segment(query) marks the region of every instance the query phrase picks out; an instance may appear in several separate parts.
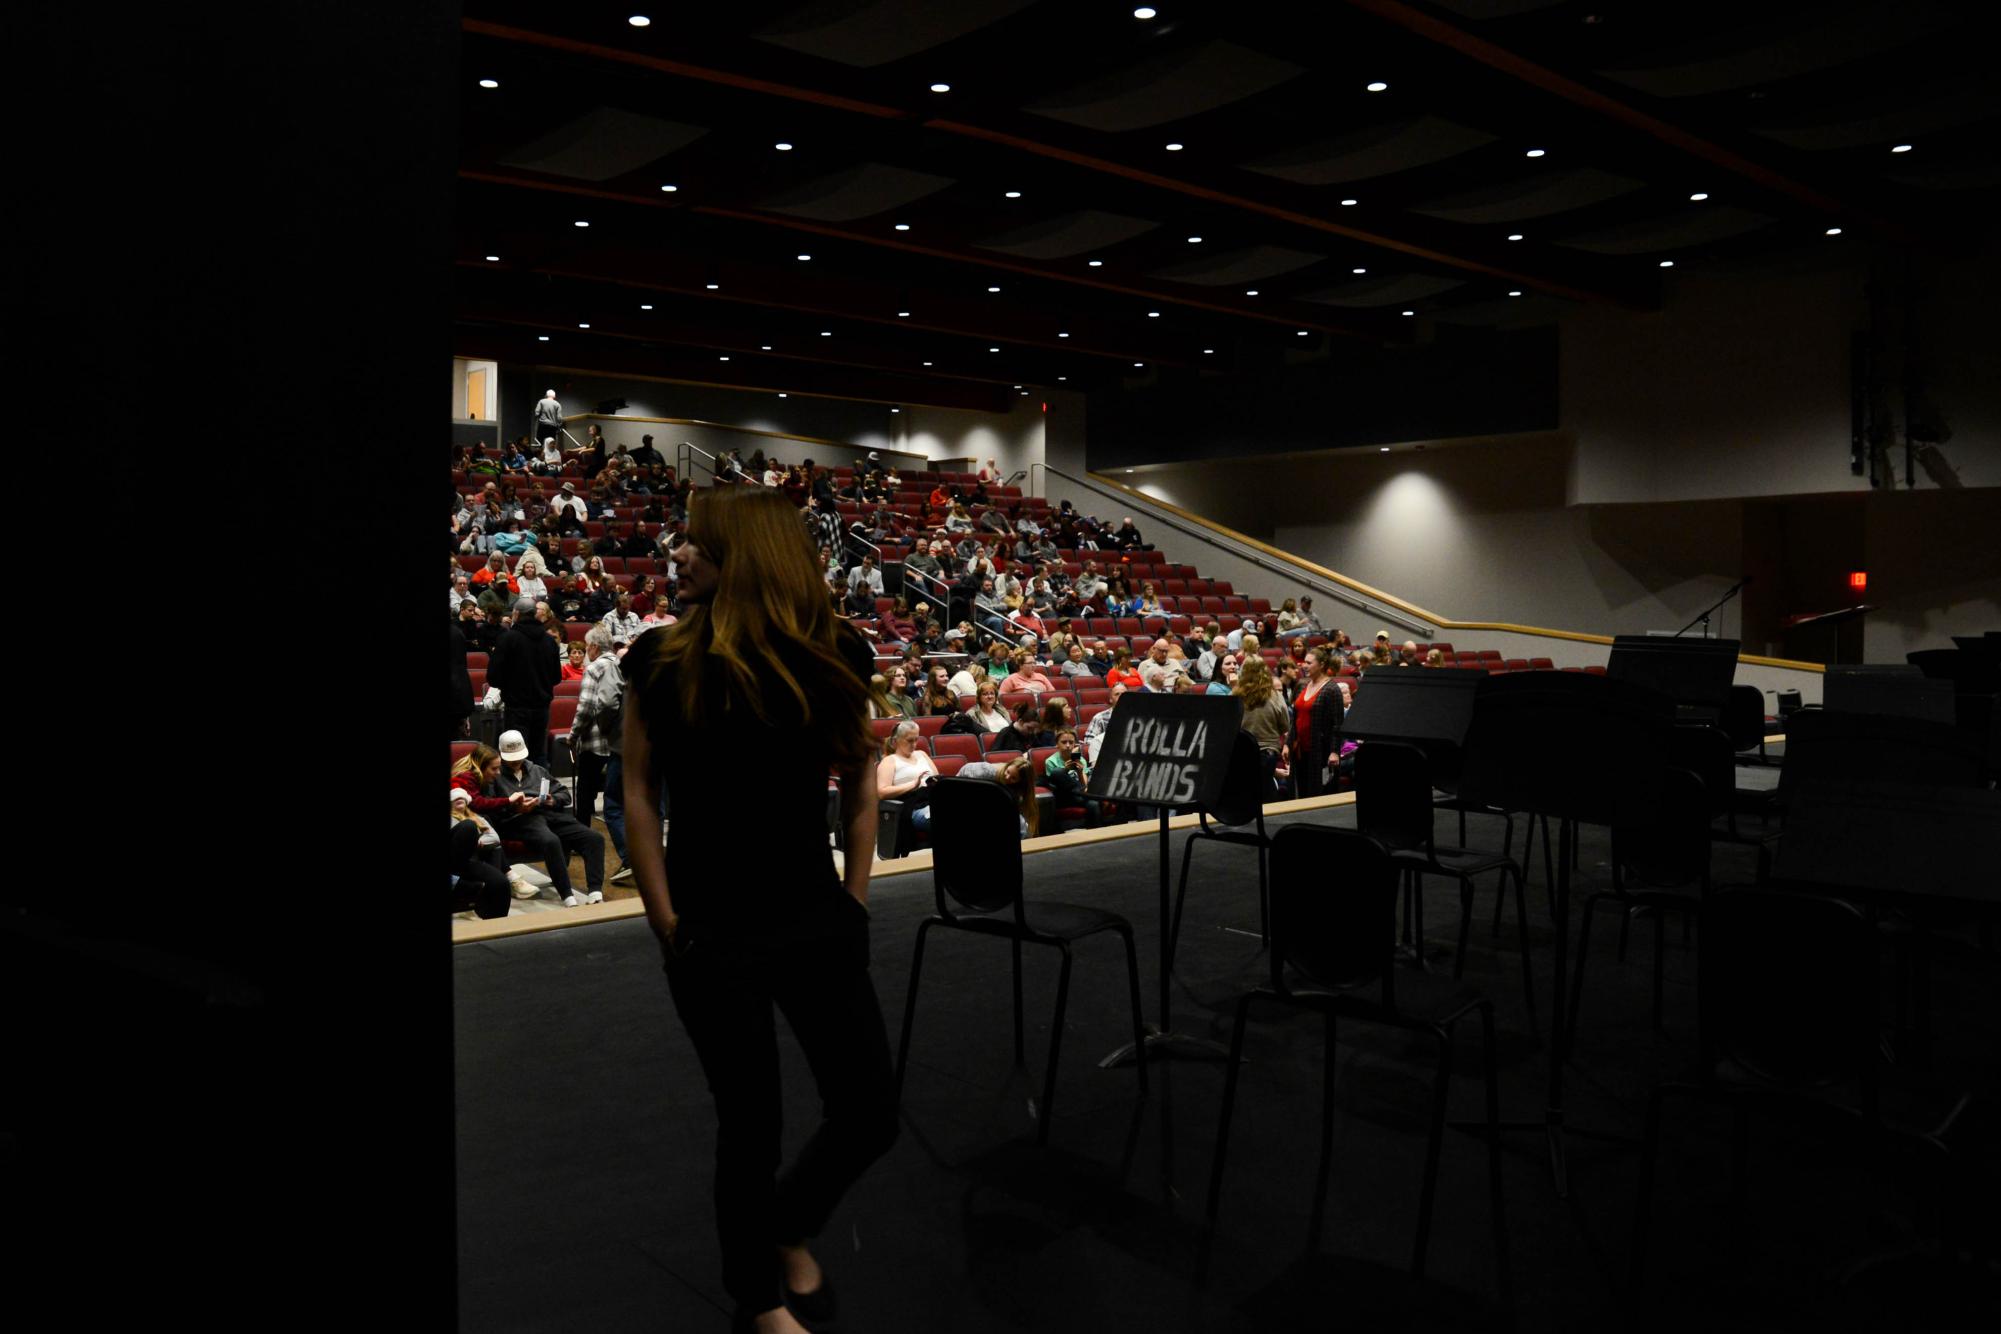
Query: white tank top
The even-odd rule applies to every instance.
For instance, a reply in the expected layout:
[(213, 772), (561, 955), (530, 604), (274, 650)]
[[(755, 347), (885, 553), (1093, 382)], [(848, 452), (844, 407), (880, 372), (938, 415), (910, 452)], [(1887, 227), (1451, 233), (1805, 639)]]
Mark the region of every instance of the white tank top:
[(915, 782), (929, 775), (929, 771), (914, 755), (907, 759), (899, 756), (893, 756), (892, 785), (897, 786)]

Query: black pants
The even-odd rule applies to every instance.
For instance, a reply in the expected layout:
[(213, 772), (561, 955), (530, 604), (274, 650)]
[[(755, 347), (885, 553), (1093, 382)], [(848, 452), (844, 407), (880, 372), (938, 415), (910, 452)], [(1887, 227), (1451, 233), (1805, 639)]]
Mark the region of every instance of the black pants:
[[(743, 945), (684, 921), (666, 971), (674, 1003), (700, 1058), (717, 1110), (717, 1160), (714, 1193), (725, 1288), (744, 1313), (754, 1315), (782, 1304), (782, 1274), (775, 1246), (798, 1244), (819, 1233), (847, 1188), (893, 1143), (898, 1129), (890, 1054), (878, 1001), (869, 974), (866, 911), (836, 888), (843, 901), (829, 931), (795, 945), (766, 949)], [(784, 1014), (808, 1060), (822, 1103), (822, 1121), (790, 1169), (778, 1177), (782, 1113), (774, 1008)]]
[(608, 767), (612, 757), (608, 754), (601, 755), (585, 750), (579, 750), (576, 756), (576, 816), (582, 823), (589, 825), (592, 821), (598, 796), (605, 792), (605, 781)]
[(1319, 796), (1332, 789), (1325, 788), (1322, 777), (1326, 761), (1326, 755), (1315, 755), (1311, 738), (1296, 733), (1292, 738), (1292, 771), (1295, 795), (1300, 798)]
[(527, 859), (542, 861), (559, 898), (567, 898), (574, 892), (569, 874), (569, 859), (574, 852), (585, 862), (587, 891), (601, 891), (604, 883), (604, 836), (580, 823), (570, 812), (562, 810), (544, 810), (516, 817), (499, 828), (503, 839), (519, 840), (527, 845)]
[(531, 760), (546, 768), (548, 763), (547, 750), (550, 710), (548, 703), (537, 705), (522, 706), (506, 705), (503, 709), (502, 730), (517, 730), (521, 732)]
[(507, 916), (510, 908), (510, 887), (505, 871), (505, 857), (499, 848), (483, 849), (479, 846), (480, 829), (471, 819), (458, 822), (450, 832), (450, 869), (459, 879), (452, 889), (452, 912), (460, 912), (472, 907), (482, 920)]

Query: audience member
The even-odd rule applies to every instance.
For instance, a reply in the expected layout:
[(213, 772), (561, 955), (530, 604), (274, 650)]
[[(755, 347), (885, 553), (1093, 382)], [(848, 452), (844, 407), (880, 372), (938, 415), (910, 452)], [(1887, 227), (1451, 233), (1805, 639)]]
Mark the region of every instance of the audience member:
[(500, 736), (500, 768), (488, 785), (486, 795), (506, 799), (510, 808), (496, 824), (503, 839), (526, 845), (528, 858), (542, 862), (560, 900), (568, 907), (576, 907), (580, 901), (571, 883), (568, 864), (572, 855), (581, 856), (585, 866), (587, 891), (583, 901), (593, 903), (603, 902), (603, 836), (579, 822), (570, 811), (571, 793), (530, 758), (523, 736), (512, 729)]
[(481, 919), (507, 917), (510, 905), (510, 884), (502, 842), (490, 822), (470, 808), (470, 793), (455, 784), (450, 791), (450, 869), (453, 913), (472, 910)]
[(536, 602), (524, 596), (512, 603), (512, 620), (507, 633), (501, 636), (490, 657), (487, 682), (501, 692), (503, 711), (502, 725), (530, 740), (528, 755), (539, 763), (545, 756), (550, 704), (555, 686), (561, 678), (560, 655), (543, 622), (536, 618)]
[(928, 793), (922, 791), (937, 780), (938, 770), (928, 751), (916, 749), (919, 730), (914, 722), (904, 721), (897, 724), (890, 737), (885, 739), (883, 756), (878, 765), (877, 780), (878, 797), (883, 800), (905, 800), (907, 807), (907, 819), (914, 830), (921, 833), (929, 829)]
[(627, 863), (623, 808), (622, 771), (623, 683), (618, 650), (626, 641), (601, 624), (588, 631), (583, 642), (589, 660), (572, 727), (572, 744), (578, 764), (577, 802), (580, 818), (588, 825), (602, 795), (605, 824), (620, 865), (607, 879), (612, 882), (631, 879), (633, 873)]

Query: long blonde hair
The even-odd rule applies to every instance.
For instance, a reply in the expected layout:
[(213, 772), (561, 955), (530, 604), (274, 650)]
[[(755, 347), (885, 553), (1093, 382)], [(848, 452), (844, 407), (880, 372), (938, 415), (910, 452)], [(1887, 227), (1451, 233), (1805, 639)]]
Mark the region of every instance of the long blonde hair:
[(1246, 712), (1262, 707), (1273, 695), (1273, 684), (1268, 667), (1263, 658), (1249, 653), (1241, 663), (1233, 692), (1242, 698)]
[[(774, 718), (766, 697), (771, 693), (788, 694), (797, 707), (797, 725), (817, 731), (837, 763), (857, 764), (874, 749), (867, 719), (871, 693), (839, 649), (842, 622), (837, 621), (810, 541), (793, 505), (779, 492), (756, 487), (712, 487), (692, 495), (687, 539), (704, 553), (719, 575), (711, 600), (693, 605), (667, 632), (657, 655), (653, 676), (678, 667), (678, 695), (683, 717), (691, 723), (720, 712), (726, 704), (743, 704), (764, 724), (796, 721)], [(810, 664), (811, 691), (781, 649)], [(707, 665), (721, 668), (721, 683), (708, 681)], [(709, 698), (718, 683), (726, 698)]]

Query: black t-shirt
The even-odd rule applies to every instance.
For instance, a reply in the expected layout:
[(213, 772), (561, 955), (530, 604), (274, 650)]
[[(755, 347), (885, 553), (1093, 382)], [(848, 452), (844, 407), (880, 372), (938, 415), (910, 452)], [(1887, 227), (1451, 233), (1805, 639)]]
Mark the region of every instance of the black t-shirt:
[[(836, 705), (814, 686), (828, 668), (795, 649), (783, 650), (813, 703), (814, 728), (801, 726), (798, 703), (774, 671), (761, 673), (767, 722), (721, 685), (728, 678), (719, 664), (709, 662), (705, 715), (691, 724), (681, 713), (674, 667), (654, 678), (653, 661), (668, 632), (651, 629), (635, 640), (622, 661), (623, 676), (646, 721), (657, 779), (668, 795), (669, 824), (666, 860), (672, 903), (684, 922), (747, 941), (780, 944), (836, 929), (851, 904), (835, 871), (827, 826), (831, 757), (819, 726)], [(866, 683), (873, 670), (873, 653), (860, 635), (843, 625), (839, 631), (841, 654), (858, 678)]]

